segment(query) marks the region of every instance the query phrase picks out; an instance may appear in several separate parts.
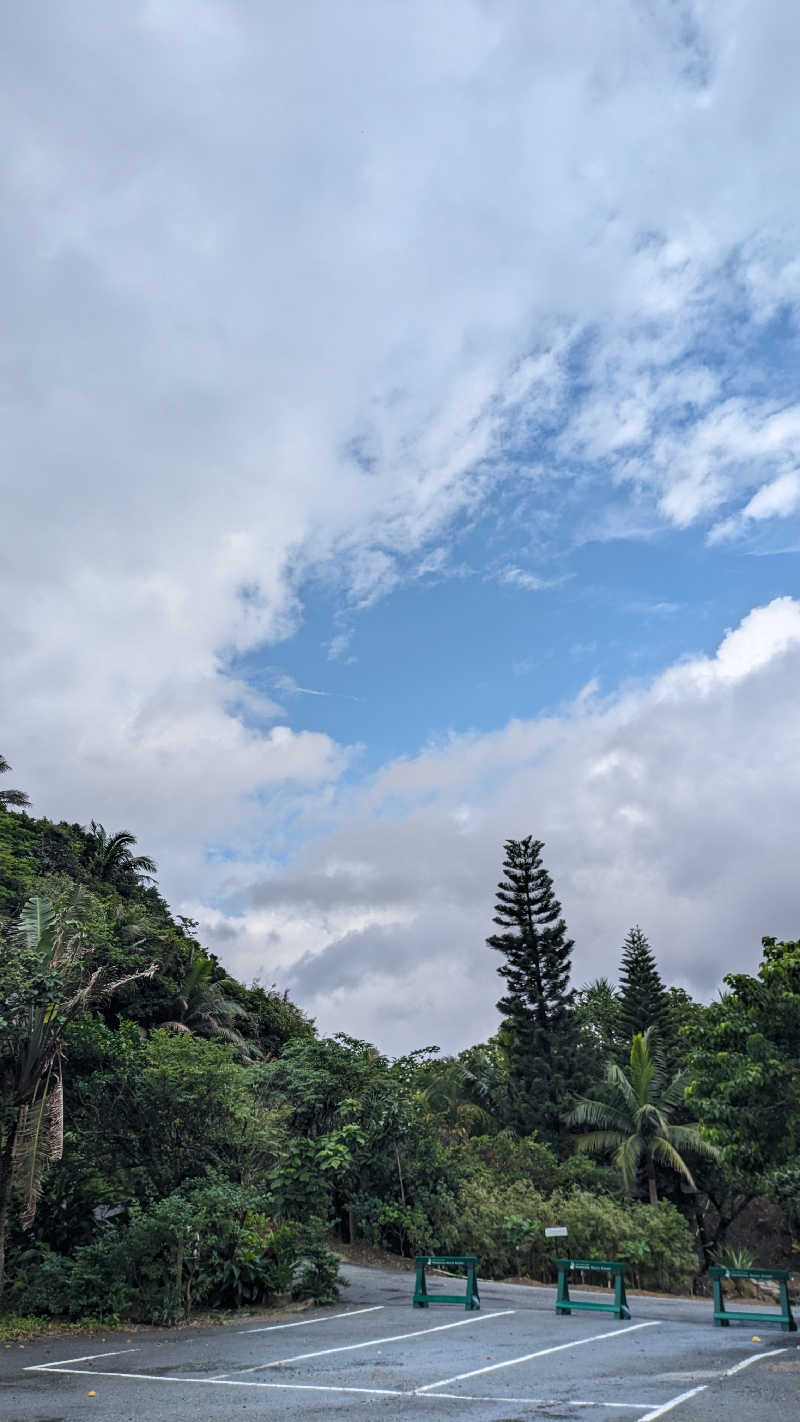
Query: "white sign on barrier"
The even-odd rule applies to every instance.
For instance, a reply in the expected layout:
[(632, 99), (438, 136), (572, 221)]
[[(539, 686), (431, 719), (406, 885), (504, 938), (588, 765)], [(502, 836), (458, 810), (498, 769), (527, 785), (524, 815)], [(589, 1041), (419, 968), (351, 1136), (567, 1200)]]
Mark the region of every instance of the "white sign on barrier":
[(546, 1237), (565, 1237), (568, 1233), (567, 1227), (561, 1226), (557, 1226), (553, 1227), (546, 1227), (544, 1233)]

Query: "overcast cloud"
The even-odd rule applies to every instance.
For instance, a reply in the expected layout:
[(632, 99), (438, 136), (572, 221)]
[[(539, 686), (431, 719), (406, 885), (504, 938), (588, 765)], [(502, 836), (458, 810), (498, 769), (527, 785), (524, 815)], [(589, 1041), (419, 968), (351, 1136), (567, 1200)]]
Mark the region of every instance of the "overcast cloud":
[[(416, 743), (367, 774), (361, 741), (303, 718), (309, 701), (285, 675), (266, 687), (241, 666), (258, 653), (274, 664), (305, 626), (312, 594), (333, 607), (319, 662), (347, 659), (360, 617), (409, 586), (472, 575), (537, 596), (569, 586), (575, 572), (550, 563), (591, 542), (694, 536), (714, 559), (742, 546), (769, 555), (798, 547), (800, 404), (775, 341), (796, 347), (800, 11), (788, 0), (531, 5), (527, 0), (303, 0), (289, 6), (252, 0), (65, 0), (8, 9), (1, 26), (0, 278), (3, 304), (2, 748), (41, 814), (131, 828), (161, 866), (161, 886), (177, 911), (194, 912), (230, 969), (287, 983), (327, 1030), (350, 1029), (399, 1051), (438, 1038), (459, 1046), (494, 1029), (495, 965), (483, 944), (504, 837), (540, 835), (575, 938), (578, 979), (610, 969), (630, 922), (641, 922), (672, 975), (707, 993), (729, 966), (753, 966), (761, 932), (796, 933), (798, 586), (786, 563), (737, 631), (704, 627), (634, 688), (625, 675), (567, 707), (533, 706), (529, 717), (447, 740), (457, 710), (427, 727), (434, 749)], [(517, 497), (526, 509), (524, 557), (465, 565), (457, 534)], [(443, 1029), (439, 1010), (457, 988), (459, 1021)]]

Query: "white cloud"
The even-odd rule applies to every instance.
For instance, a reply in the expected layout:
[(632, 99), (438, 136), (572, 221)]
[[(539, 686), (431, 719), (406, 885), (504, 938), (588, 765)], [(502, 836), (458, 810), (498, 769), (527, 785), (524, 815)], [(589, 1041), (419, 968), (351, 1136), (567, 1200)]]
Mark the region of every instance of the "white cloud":
[(744, 532), (749, 522), (760, 522), (774, 518), (788, 518), (800, 505), (800, 471), (791, 470), (759, 488), (740, 513), (715, 525), (709, 533), (710, 543), (718, 543)]
[(755, 968), (763, 933), (791, 936), (797, 931), (796, 858), (793, 827), (800, 784), (795, 690), (800, 669), (800, 602), (783, 597), (751, 612), (723, 638), (714, 656), (699, 656), (667, 669), (648, 685), (598, 704), (590, 693), (559, 718), (514, 722), (493, 735), (460, 738), (382, 770), (368, 787), (339, 808), (336, 828), (316, 840), (292, 865), (232, 886), (225, 956), (243, 970), (256, 966), (245, 925), (267, 912), (277, 937), (274, 951), (303, 1003), (318, 1015), (321, 1026), (371, 1036), (393, 1052), (430, 1040), (455, 1048), (494, 1030), (499, 987), (494, 956), (485, 948), (504, 839), (532, 833), (546, 841), (545, 857), (576, 942), (574, 964), (577, 981), (617, 970), (621, 942), (634, 921), (647, 931), (667, 977), (708, 996), (728, 970)]
[(794, 512), (800, 502), (800, 473), (794, 470), (761, 487), (744, 508), (742, 512), (743, 518), (759, 521), (767, 518), (778, 517), (783, 518)]
[(526, 591), (538, 591), (558, 586), (563, 580), (562, 578), (552, 579), (547, 579), (515, 566), (510, 566), (499, 571), (496, 576), (498, 582), (511, 586), (518, 587)]
[[(239, 0), (97, 6), (66, 0), (49, 10), (46, 43), (36, 6), (16, 6), (3, 41), (3, 286), (4, 532), (0, 588), (4, 750), (41, 811), (131, 827), (164, 864), (164, 890), (189, 902), (217, 893), (223, 871), (206, 866), (206, 847), (224, 844), (241, 856), (287, 853), (286, 820), (315, 831), (353, 799), (335, 789), (355, 754), (324, 734), (281, 725), (286, 711), (230, 673), (233, 656), (291, 636), (302, 620), (305, 581), (326, 587), (339, 602), (329, 653), (345, 654), (356, 613), (407, 580), (448, 569), (453, 524), (493, 505), (502, 481), (523, 481), (567, 519), (570, 538), (644, 536), (662, 519), (678, 525), (743, 509), (746, 526), (788, 510), (799, 455), (800, 407), (737, 391), (748, 373), (707, 359), (709, 337), (724, 334), (732, 300), (744, 325), (762, 323), (800, 297), (794, 239), (800, 218), (796, 163), (800, 95), (794, 71), (800, 13), (788, 0), (763, 10), (738, 2), (643, 7), (634, 0), (532, 7), (516, 0), (274, 6)], [(462, 814), (459, 845), (501, 837), (518, 801), (492, 812), (491, 784), (526, 783), (604, 723), (588, 698), (578, 730), (567, 718), (522, 724), (386, 767), (366, 791), (366, 807), (383, 795), (453, 794)], [(507, 565), (518, 584), (551, 532), (543, 515), (520, 528), (519, 560)], [(400, 951), (409, 885), (398, 886), (399, 939), (381, 919), (388, 952)], [(435, 861), (442, 828), (434, 812), (419, 841)], [(348, 917), (360, 945), (370, 929)], [(580, 503), (588, 482), (600, 502)]]

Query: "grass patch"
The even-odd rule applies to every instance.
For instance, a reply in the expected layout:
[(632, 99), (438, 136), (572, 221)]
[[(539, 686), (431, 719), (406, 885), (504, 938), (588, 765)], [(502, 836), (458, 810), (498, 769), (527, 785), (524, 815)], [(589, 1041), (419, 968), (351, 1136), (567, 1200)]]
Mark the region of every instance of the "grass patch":
[(0, 1315), (0, 1343), (18, 1342), (41, 1337), (70, 1335), (114, 1329), (122, 1326), (119, 1319), (115, 1317), (89, 1317), (71, 1321), (42, 1316), (8, 1313)]

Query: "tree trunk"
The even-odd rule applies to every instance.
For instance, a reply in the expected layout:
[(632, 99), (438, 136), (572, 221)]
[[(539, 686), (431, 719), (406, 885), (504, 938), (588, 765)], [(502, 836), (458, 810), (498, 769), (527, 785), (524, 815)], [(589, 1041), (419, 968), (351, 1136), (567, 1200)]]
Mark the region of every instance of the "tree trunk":
[(707, 1236), (702, 1212), (695, 1198), (694, 1205), (695, 1234), (696, 1248), (700, 1273), (705, 1275), (713, 1260), (712, 1245)]
[(183, 1301), (183, 1273), (184, 1253), (185, 1245), (182, 1231), (178, 1236), (176, 1252), (175, 1281), (176, 1306), (180, 1306)]
[(395, 1150), (398, 1172), (401, 1198), (404, 1207), (406, 1203), (406, 1200), (404, 1184), (401, 1164), (398, 1146), (395, 1143)]
[(5, 1285), (5, 1252), (8, 1229), (10, 1200), (13, 1170), (13, 1157), (16, 1134), (16, 1126), (9, 1130), (8, 1139), (0, 1157), (0, 1308), (3, 1304)]
[(648, 1180), (649, 1202), (652, 1205), (658, 1205), (658, 1196), (656, 1182), (654, 1162), (650, 1159), (648, 1163)]

